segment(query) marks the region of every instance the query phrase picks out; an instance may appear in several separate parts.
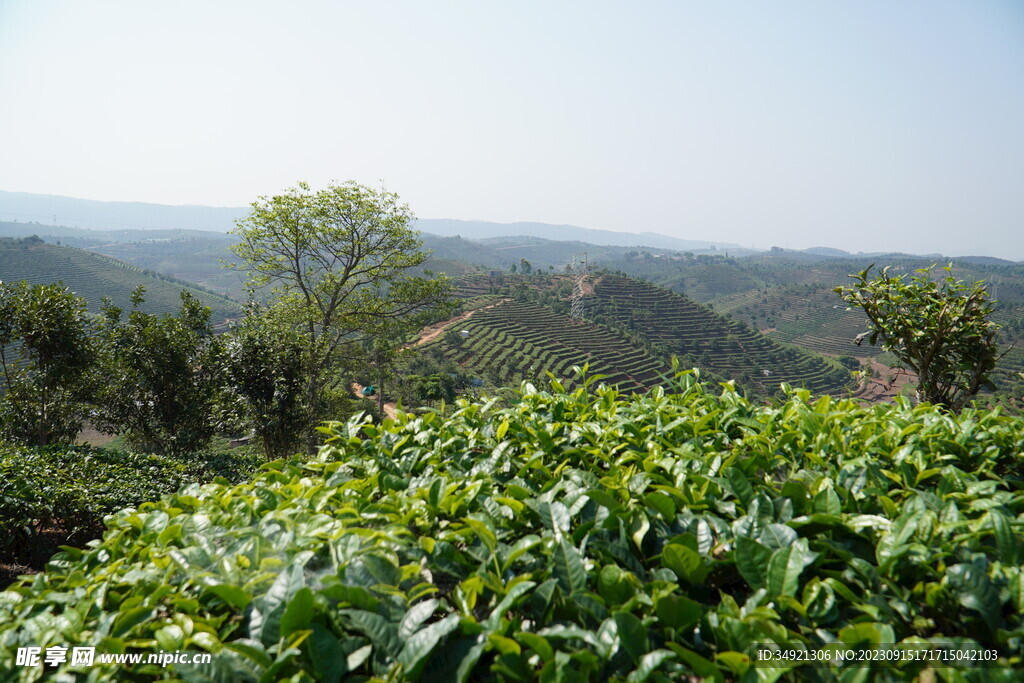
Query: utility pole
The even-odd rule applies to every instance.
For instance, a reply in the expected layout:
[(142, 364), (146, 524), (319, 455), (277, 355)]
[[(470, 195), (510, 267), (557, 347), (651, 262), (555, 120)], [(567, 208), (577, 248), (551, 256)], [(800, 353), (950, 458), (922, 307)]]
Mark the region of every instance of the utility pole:
[(582, 319), (584, 314), (584, 295), (583, 284), (587, 276), (588, 262), (588, 254), (584, 252), (581, 260), (579, 255), (574, 256), (571, 268), (571, 272), (573, 279), (573, 292), (571, 302), (571, 317), (574, 319)]

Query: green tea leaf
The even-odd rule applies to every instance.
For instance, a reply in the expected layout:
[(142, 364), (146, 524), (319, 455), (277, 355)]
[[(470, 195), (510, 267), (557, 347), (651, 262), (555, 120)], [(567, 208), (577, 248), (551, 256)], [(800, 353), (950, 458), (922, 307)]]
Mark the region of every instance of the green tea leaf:
[(755, 590), (766, 587), (769, 561), (772, 556), (773, 551), (769, 548), (758, 542), (745, 536), (740, 536), (735, 539), (736, 546), (733, 555), (737, 568), (750, 587)]
[(653, 674), (663, 670), (664, 663), (678, 657), (672, 650), (656, 649), (644, 655), (640, 660), (639, 664), (636, 669), (629, 673), (627, 677), (627, 683), (644, 683)]
[(657, 602), (655, 611), (659, 620), (670, 627), (684, 631), (691, 628), (697, 624), (705, 612), (705, 607), (699, 603), (685, 596), (673, 595), (668, 595), (660, 598)]
[(312, 591), (307, 587), (301, 587), (290, 599), (283, 613), (280, 624), (280, 635), (285, 638), (290, 637), (295, 631), (307, 629), (313, 616), (314, 597)]
[(641, 620), (630, 612), (616, 611), (613, 616), (615, 622), (618, 628), (618, 635), (622, 646), (630, 656), (634, 663), (638, 663), (643, 656), (649, 650), (647, 631)]
[(398, 637), (404, 641), (415, 632), (423, 622), (430, 618), (437, 609), (438, 603), (437, 599), (430, 599), (419, 603), (411, 607), (406, 613), (399, 624), (398, 629)]
[(827, 515), (836, 516), (842, 514), (842, 505), (838, 495), (832, 487), (828, 487), (819, 492), (814, 498), (813, 503), (813, 507), (815, 512)]
[(552, 553), (553, 565), (552, 572), (567, 595), (579, 590), (584, 590), (587, 585), (587, 574), (578, 550), (562, 538), (555, 546)]
[(661, 556), (662, 565), (672, 570), (680, 580), (684, 580), (694, 585), (701, 584), (707, 576), (709, 569), (704, 560), (695, 550), (680, 544), (669, 544), (664, 547)]
[(799, 587), (799, 577), (803, 570), (814, 562), (818, 554), (809, 550), (806, 539), (800, 539), (791, 545), (774, 551), (769, 560), (766, 575), (766, 585), (769, 595), (776, 596), (795, 596)]
[(459, 624), (459, 615), (451, 614), (440, 621), (429, 625), (410, 636), (396, 659), (402, 665), (406, 676), (415, 679), (422, 668), (426, 658), (434, 648), (438, 646), (442, 639), (457, 628)]

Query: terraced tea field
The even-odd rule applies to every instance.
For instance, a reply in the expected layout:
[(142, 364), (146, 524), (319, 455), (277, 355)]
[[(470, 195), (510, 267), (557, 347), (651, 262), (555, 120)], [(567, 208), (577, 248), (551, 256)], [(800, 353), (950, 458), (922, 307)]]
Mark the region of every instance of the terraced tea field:
[(783, 382), (808, 388), (817, 393), (841, 394), (850, 388), (851, 380), (849, 373), (814, 355), (776, 343), (748, 326), (719, 316), (684, 296), (640, 281), (620, 276), (607, 275), (600, 278), (594, 288), (594, 297), (588, 300), (588, 316), (602, 316), (643, 335), (652, 342), (662, 345), (672, 354), (694, 356), (699, 366), (748, 383), (754, 383), (770, 394)]
[(465, 301), (498, 301), (496, 294), (518, 296), (519, 301), (506, 301), (474, 312), (471, 317), (452, 324), (450, 330), (466, 330), (470, 335), (460, 346), (439, 336), (425, 346), (440, 349), (445, 357), (458, 363), (469, 372), (499, 383), (516, 383), (522, 379), (543, 379), (547, 370), (565, 383), (572, 375), (570, 367), (588, 362), (591, 372), (607, 375), (607, 381), (627, 391), (640, 391), (662, 383), (662, 378), (670, 372), (668, 360), (672, 354), (717, 376), (731, 378), (766, 395), (774, 394), (782, 381), (820, 393), (845, 394), (852, 386), (850, 374), (815, 355), (776, 343), (751, 328), (726, 319), (683, 296), (629, 278), (607, 275), (587, 283), (584, 297), (587, 321), (574, 320), (561, 312), (568, 312), (568, 281), (563, 277), (460, 277), (458, 296)]
[(878, 355), (881, 349), (865, 344), (857, 348), (852, 339), (868, 328), (865, 316), (858, 311), (848, 311), (829, 288), (809, 285), (799, 285), (765, 290), (752, 290), (721, 298), (713, 302), (716, 312), (725, 313), (764, 332), (774, 340), (787, 342), (822, 354), (870, 357)]
[(623, 391), (641, 391), (660, 384), (663, 373), (671, 372), (666, 363), (637, 345), (636, 341), (611, 329), (585, 321), (576, 321), (535, 303), (508, 301), (479, 311), (451, 328), (470, 332), (468, 337), (458, 348), (440, 338), (426, 345), (440, 348), (446, 357), (459, 363), (469, 372), (477, 375), (495, 377), (505, 383), (515, 383), (523, 379), (544, 380), (548, 371), (565, 383), (571, 383), (573, 366), (588, 363), (590, 374), (607, 374), (606, 382), (617, 385)]

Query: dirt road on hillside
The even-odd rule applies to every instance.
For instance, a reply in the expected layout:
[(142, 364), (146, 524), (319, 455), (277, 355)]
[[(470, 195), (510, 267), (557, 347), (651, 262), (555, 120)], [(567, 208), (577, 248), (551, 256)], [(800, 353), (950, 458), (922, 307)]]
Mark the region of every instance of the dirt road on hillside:
[(511, 300), (507, 298), (503, 298), (496, 302), (473, 310), (464, 312), (458, 316), (424, 328), (421, 332), (423, 336), (411, 345), (413, 347), (422, 345), (434, 340), (448, 327), (469, 318), (478, 311), (491, 308)]

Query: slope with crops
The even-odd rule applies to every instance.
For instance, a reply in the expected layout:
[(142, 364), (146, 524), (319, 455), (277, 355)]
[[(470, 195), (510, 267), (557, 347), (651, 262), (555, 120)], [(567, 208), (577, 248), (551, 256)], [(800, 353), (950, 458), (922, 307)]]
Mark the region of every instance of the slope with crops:
[[(1024, 624), (1024, 421), (991, 411), (966, 411), (958, 417), (906, 402), (868, 407), (792, 390), (781, 405), (759, 407), (727, 388), (719, 397), (684, 375), (672, 390), (626, 395), (591, 385), (566, 394), (556, 383), (549, 394), (526, 386), (521, 402), (510, 408), (460, 400), (452, 414), (403, 415), (375, 427), (354, 421), (329, 427), (330, 441), (315, 459), (271, 462), (251, 483), (191, 485), (180, 492), (108, 517), (102, 541), (56, 555), (45, 573), (0, 592), (0, 668), (25, 681), (52, 676), (149, 680), (509, 681), (852, 680), (1012, 680), (1021, 667)], [(18, 647), (91, 646), (105, 653), (206, 652), (207, 663), (74, 665), (15, 667)], [(769, 664), (756, 661), (765, 649), (788, 656)]]
[[(682, 256), (670, 259), (636, 258), (604, 261), (602, 265), (650, 280), (658, 285), (683, 293), (763, 332), (771, 338), (823, 354), (858, 357), (865, 364), (882, 350), (865, 343), (857, 347), (852, 339), (869, 328), (861, 311), (849, 311), (831, 289), (849, 283), (849, 275), (872, 265), (892, 267), (894, 271), (912, 274), (916, 269), (952, 262), (956, 278), (971, 282), (984, 279), (994, 300), (999, 301), (993, 318), (1002, 326), (999, 339), (1001, 357), (993, 377), (998, 391), (981, 397), (982, 401), (995, 401), (1019, 410), (1024, 404), (1024, 313), (1024, 264), (981, 257), (951, 257), (890, 254), (828, 256), (774, 249), (770, 252), (739, 258), (707, 254)], [(881, 359), (891, 363), (895, 360), (886, 355)]]
[(614, 275), (604, 275), (595, 283), (593, 299), (588, 300), (590, 315), (609, 320), (641, 334), (652, 343), (659, 344), (670, 353), (695, 359), (698, 366), (759, 388), (763, 392), (773, 394), (781, 382), (807, 387), (817, 393), (842, 394), (849, 388), (850, 374), (818, 356), (798, 349), (783, 346), (741, 323), (721, 317), (684, 296), (635, 279)]
[(877, 356), (882, 350), (867, 344), (857, 347), (853, 341), (856, 336), (869, 328), (867, 318), (859, 311), (849, 310), (829, 288), (812, 285), (792, 285), (749, 291), (720, 298), (715, 301), (715, 310), (762, 329), (773, 339), (791, 343), (816, 352), (833, 355)]
[(141, 308), (146, 312), (163, 313), (176, 310), (180, 304), (180, 291), (185, 290), (211, 309), (211, 318), (216, 324), (241, 315), (241, 306), (236, 302), (182, 281), (148, 272), (110, 257), (71, 247), (12, 240), (0, 240), (0, 280), (9, 281), (27, 280), (31, 284), (62, 282), (74, 292), (86, 300), (91, 311), (98, 311), (103, 297), (109, 297), (114, 305), (127, 309), (131, 308), (131, 293), (139, 285), (146, 287), (145, 301)]
[(446, 338), (439, 338), (423, 348), (440, 348), (444, 357), (456, 361), (472, 374), (493, 377), (501, 383), (516, 383), (522, 379), (544, 378), (548, 372), (568, 383), (574, 377), (571, 367), (587, 363), (592, 372), (604, 375), (609, 383), (616, 384), (623, 390), (643, 391), (659, 384), (668, 368), (664, 361), (644, 348), (639, 340), (607, 327), (557, 314), (549, 308), (527, 301), (501, 301), (495, 305), (474, 311), (472, 316), (459, 322), (453, 329), (467, 337), (456, 345)]

